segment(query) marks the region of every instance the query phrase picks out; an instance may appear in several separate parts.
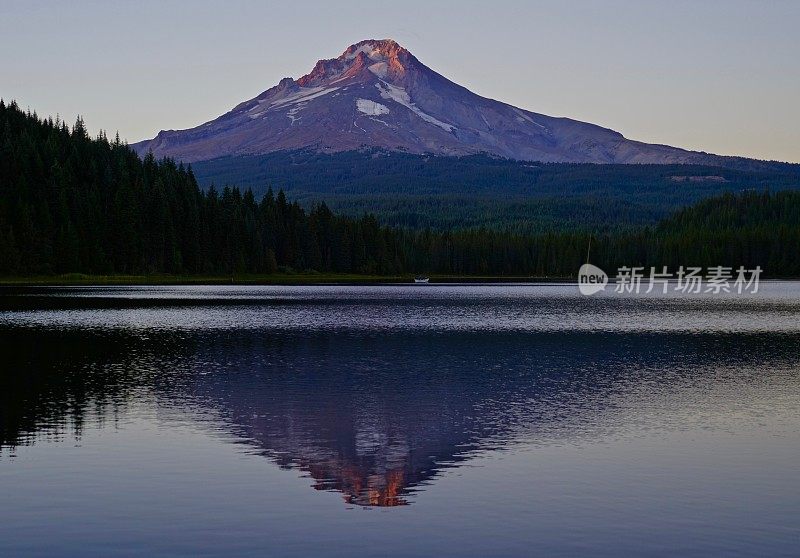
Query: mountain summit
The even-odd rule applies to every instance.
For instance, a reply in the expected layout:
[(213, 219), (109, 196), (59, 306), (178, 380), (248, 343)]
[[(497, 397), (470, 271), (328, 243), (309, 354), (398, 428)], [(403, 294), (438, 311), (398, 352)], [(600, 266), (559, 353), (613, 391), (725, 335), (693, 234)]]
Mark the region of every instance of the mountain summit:
[(286, 78), (254, 98), (238, 105), (222, 116), (192, 129), (161, 131), (155, 138), (134, 144), (134, 148), (140, 155), (151, 151), (158, 157), (167, 156), (190, 162), (232, 155), (258, 155), (276, 151), (306, 148), (329, 152), (353, 150), (365, 147), (445, 155), (485, 153), (521, 160), (556, 162), (626, 163), (690, 163), (713, 164), (718, 157), (661, 145), (647, 144), (626, 139), (619, 132), (575, 120), (545, 116), (477, 95), (428, 68), (406, 49), (391, 39), (371, 40), (351, 44), (339, 57), (318, 61), (311, 72), (298, 79)]

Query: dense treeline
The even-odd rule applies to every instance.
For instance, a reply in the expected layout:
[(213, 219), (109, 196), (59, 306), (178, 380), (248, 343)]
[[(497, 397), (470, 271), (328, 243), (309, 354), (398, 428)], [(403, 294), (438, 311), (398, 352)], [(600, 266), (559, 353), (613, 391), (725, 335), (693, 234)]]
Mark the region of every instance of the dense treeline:
[(774, 190), (800, 188), (800, 165), (752, 161), (742, 168), (725, 168), (696, 165), (620, 165), (520, 162), (482, 155), (458, 157), (431, 156), (371, 150), (324, 154), (308, 151), (279, 152), (263, 155), (227, 157), (195, 163), (194, 170), (201, 187), (210, 183), (233, 184), (251, 188), (259, 198), (269, 186), (283, 189), (289, 197), (309, 209), (324, 199), (334, 213), (351, 215), (374, 214), (382, 224), (403, 228), (428, 228), (443, 230), (484, 227), (528, 234), (552, 231), (619, 231), (656, 223), (679, 209), (705, 198), (731, 192)]
[[(590, 233), (556, 231), (533, 235), (483, 228), (449, 231), (400, 229), (381, 226), (373, 216), (351, 217), (336, 215), (322, 203), (308, 210), (269, 190), (261, 199), (235, 188), (201, 190), (191, 168), (148, 156), (142, 160), (118, 139), (90, 138), (81, 120), (71, 128), (59, 120), (43, 119), (0, 101), (0, 275), (54, 274), (72, 272), (103, 274), (140, 274), (144, 273), (207, 274), (266, 273), (285, 270), (383, 274), (429, 273), (467, 275), (573, 276), (585, 257)], [(800, 276), (800, 192), (782, 192), (775, 194), (750, 192), (707, 200), (680, 212), (657, 226), (625, 231), (593, 233), (592, 261), (609, 270), (624, 265), (731, 265), (760, 266), (771, 276)]]
[(155, 161), (151, 155), (142, 160), (118, 139), (90, 138), (80, 120), (70, 130), (64, 122), (38, 119), (35, 114), (26, 114), (13, 104), (0, 104), (0, 274), (47, 274), (79, 271), (89, 273), (271, 273), (282, 265), (302, 270), (309, 269), (353, 272), (392, 273), (403, 269), (386, 230), (380, 228), (374, 218), (347, 219), (334, 216), (323, 204), (308, 213), (282, 195), (267, 195), (257, 203), (252, 193), (232, 189), (201, 191), (191, 170), (169, 160)]
[(690, 257), (696, 265), (744, 265), (749, 268), (760, 264), (771, 276), (800, 277), (800, 192), (794, 191), (773, 192), (750, 192), (738, 195), (729, 194), (699, 202), (678, 212), (670, 218), (660, 223), (650, 240), (650, 245), (655, 247), (650, 259), (676, 266)]

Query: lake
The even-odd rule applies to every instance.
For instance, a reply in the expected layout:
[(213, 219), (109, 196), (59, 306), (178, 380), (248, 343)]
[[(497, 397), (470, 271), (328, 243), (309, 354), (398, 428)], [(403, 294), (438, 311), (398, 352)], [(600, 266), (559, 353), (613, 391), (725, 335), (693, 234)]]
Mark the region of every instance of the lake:
[(0, 556), (577, 556), (797, 556), (800, 539), (800, 282), (763, 282), (757, 295), (580, 295), (575, 284), (447, 285), (6, 288), (0, 291), (0, 495)]

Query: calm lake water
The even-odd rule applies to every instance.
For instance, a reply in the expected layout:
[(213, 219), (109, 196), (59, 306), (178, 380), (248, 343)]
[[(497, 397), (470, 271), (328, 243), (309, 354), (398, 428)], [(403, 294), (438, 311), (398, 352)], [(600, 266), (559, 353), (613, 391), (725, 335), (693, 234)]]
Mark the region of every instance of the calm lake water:
[(800, 548), (800, 283), (763, 283), (757, 296), (580, 296), (575, 285), (256, 287), (171, 287), (7, 289), (0, 292), (0, 556), (579, 556), (797, 556)]

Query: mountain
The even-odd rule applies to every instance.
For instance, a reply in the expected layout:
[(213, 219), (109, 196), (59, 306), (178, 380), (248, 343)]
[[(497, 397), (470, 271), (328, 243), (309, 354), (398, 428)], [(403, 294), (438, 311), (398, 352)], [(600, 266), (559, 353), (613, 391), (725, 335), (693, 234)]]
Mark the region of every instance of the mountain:
[(323, 152), (337, 152), (368, 148), (442, 155), (464, 155), (482, 153), (524, 161), (602, 163), (709, 164), (723, 166), (728, 158), (661, 145), (648, 144), (627, 139), (616, 131), (567, 118), (558, 118), (535, 113), (475, 94), (425, 66), (412, 54), (393, 40), (364, 40), (350, 46), (337, 58), (318, 61), (312, 71), (299, 79), (285, 78), (253, 99), (243, 102), (224, 115), (192, 129), (160, 131), (155, 138), (132, 145), (140, 156), (150, 151), (157, 157), (169, 156), (187, 162), (203, 161), (225, 156), (256, 155), (288, 150), (307, 149)]

